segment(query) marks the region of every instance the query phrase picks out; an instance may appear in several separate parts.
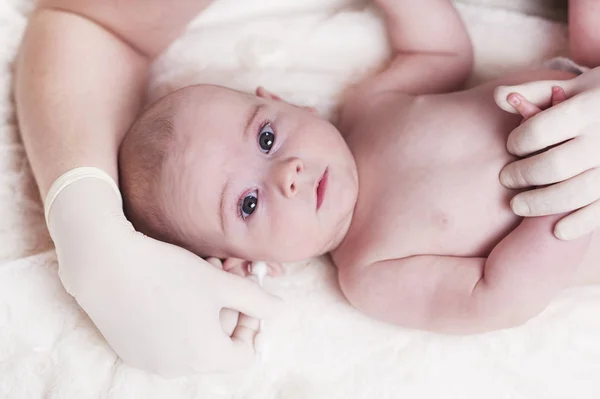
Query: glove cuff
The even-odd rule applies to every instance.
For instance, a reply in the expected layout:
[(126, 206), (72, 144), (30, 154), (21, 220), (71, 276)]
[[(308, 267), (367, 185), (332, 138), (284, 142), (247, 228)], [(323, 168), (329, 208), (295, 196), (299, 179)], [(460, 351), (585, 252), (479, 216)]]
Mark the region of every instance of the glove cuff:
[(122, 199), (121, 194), (117, 185), (110, 175), (101, 169), (94, 167), (78, 167), (68, 171), (56, 179), (48, 192), (44, 202), (44, 206), (46, 223), (48, 224), (50, 211), (55, 200), (63, 189), (81, 179), (88, 178), (96, 178), (104, 181), (110, 185), (121, 203), (122, 203)]

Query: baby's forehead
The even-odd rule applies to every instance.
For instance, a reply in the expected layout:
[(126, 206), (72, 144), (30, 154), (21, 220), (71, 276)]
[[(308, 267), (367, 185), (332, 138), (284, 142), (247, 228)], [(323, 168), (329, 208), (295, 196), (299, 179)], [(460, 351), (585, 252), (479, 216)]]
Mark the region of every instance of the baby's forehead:
[(217, 86), (202, 85), (189, 86), (174, 93), (172, 98), (173, 124), (176, 133), (193, 138), (200, 136), (213, 136), (217, 134), (222, 137), (227, 136), (243, 129), (249, 110), (260, 101), (256, 96)]
[(219, 86), (205, 85), (192, 85), (184, 88), (174, 93), (173, 92), (175, 108), (182, 112), (186, 110), (192, 110), (196, 113), (204, 114), (209, 112), (202, 111), (215, 111), (222, 110), (227, 111), (242, 108), (258, 102), (259, 98), (253, 94), (245, 93)]
[(207, 174), (211, 175), (213, 170), (225, 168), (225, 161), (230, 158), (238, 144), (241, 144), (249, 113), (259, 102), (256, 96), (216, 86), (199, 85), (186, 87), (175, 93), (171, 99), (172, 121), (175, 139), (175, 151), (178, 155), (180, 167), (194, 170), (194, 175)]

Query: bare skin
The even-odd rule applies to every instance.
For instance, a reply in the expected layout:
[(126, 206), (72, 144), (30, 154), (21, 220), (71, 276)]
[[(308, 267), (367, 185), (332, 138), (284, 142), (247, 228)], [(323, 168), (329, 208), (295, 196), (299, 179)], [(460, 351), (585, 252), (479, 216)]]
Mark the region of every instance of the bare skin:
[[(389, 37), (396, 54), (389, 66), (348, 93), (335, 129), (306, 111), (294, 107), (260, 88), (255, 97), (218, 87), (191, 86), (174, 95), (186, 100), (176, 102), (173, 124), (179, 144), (166, 167), (176, 187), (164, 187), (177, 230), (184, 232), (184, 245), (201, 253), (200, 245), (215, 256), (268, 261), (293, 261), (329, 252), (338, 268), (340, 285), (348, 300), (366, 315), (398, 325), (449, 333), (476, 333), (519, 325), (541, 312), (559, 292), (570, 284), (600, 281), (600, 271), (594, 264), (600, 257), (595, 234), (569, 241), (559, 240), (552, 231), (564, 214), (522, 219), (509, 206), (518, 191), (505, 188), (499, 178), (501, 170), (518, 159), (507, 151), (507, 138), (524, 118), (533, 120), (540, 110), (521, 96), (509, 94), (521, 116), (505, 112), (494, 102), (496, 87), (541, 80), (566, 80), (575, 76), (566, 72), (540, 69), (521, 72), (465, 91), (458, 91), (472, 68), (470, 40), (452, 3), (446, 0), (428, 0), (403, 9), (393, 0), (377, 0), (387, 19)], [(565, 90), (548, 91), (548, 105), (566, 100)], [(536, 167), (550, 167), (543, 158)], [(256, 122), (247, 123), (249, 113)], [(256, 104), (261, 111), (253, 115)]]
[[(143, 1), (63, 0), (41, 0), (30, 17), (16, 64), (15, 97), (21, 134), (42, 198), (44, 198), (55, 179), (73, 168), (89, 166), (100, 168), (118, 182), (117, 161), (118, 150), (123, 136), (143, 104), (146, 82), (152, 60), (166, 48), (181, 33), (192, 18), (210, 4), (210, 0)], [(117, 326), (109, 320), (97, 324), (100, 330), (121, 329), (113, 337), (125, 337), (127, 350), (142, 356), (128, 356), (127, 361), (135, 365), (168, 375), (201, 371), (227, 370), (248, 363), (253, 352), (253, 334), (247, 334), (247, 318), (238, 319), (238, 313), (225, 304), (226, 298), (244, 296), (242, 303), (252, 303), (254, 295), (250, 291), (256, 284), (240, 277), (235, 280), (245, 286), (244, 290), (234, 288), (225, 272), (235, 270), (237, 266), (231, 262), (223, 265), (190, 256), (135, 233), (119, 214), (123, 210), (117, 209), (110, 213), (114, 218), (113, 228), (131, 239), (125, 246), (144, 245), (153, 252), (157, 268), (140, 276), (139, 283), (149, 286), (153, 278), (167, 270), (189, 281), (213, 267), (226, 270), (209, 278), (199, 278), (203, 283), (215, 287), (221, 284), (221, 298), (216, 298), (195, 285), (183, 290), (179, 282), (172, 288), (163, 280), (165, 290), (181, 293), (180, 299), (169, 299), (175, 308), (184, 309), (191, 303), (206, 304), (218, 301), (217, 307), (222, 308), (220, 321), (212, 309), (204, 311), (197, 308), (187, 317), (179, 317), (180, 326), (172, 326), (168, 337), (162, 336), (150, 343), (138, 338), (152, 334), (135, 332), (142, 324), (147, 331), (157, 331), (167, 324), (169, 302), (157, 298), (145, 303), (150, 323), (140, 322), (145, 316), (132, 309), (127, 293), (137, 290), (131, 285), (123, 297), (116, 296), (113, 284), (97, 285), (95, 296), (99, 302), (120, 301), (124, 305), (114, 310), (112, 320), (126, 320)], [(106, 261), (106, 269), (116, 268), (125, 272), (139, 266), (123, 250), (123, 242), (111, 242), (116, 257)], [(93, 230), (94, 226), (82, 222), (73, 224), (72, 234), (78, 230)], [(85, 306), (85, 310), (94, 321), (98, 315)], [(183, 356), (166, 361), (174, 353), (188, 354)], [(103, 254), (90, 253), (90, 257), (98, 260)], [(88, 268), (90, 262), (81, 262), (81, 268)], [(64, 264), (64, 257), (59, 253), (59, 265)], [(168, 341), (177, 342), (182, 345), (168, 346)], [(184, 262), (173, 253), (184, 254)], [(110, 346), (115, 347), (115, 340), (108, 338)], [(199, 338), (204, 334), (211, 335), (210, 339)], [(197, 347), (197, 351), (191, 349), (190, 342)]]
[[(22, 136), (35, 177), (43, 198), (55, 179), (71, 168), (83, 165), (99, 166), (117, 180), (117, 152), (123, 135), (142, 105), (147, 76), (152, 59), (161, 52), (180, 34), (191, 19), (210, 4), (211, 0), (164, 2), (159, 0), (145, 1), (109, 2), (90, 0), (42, 0), (30, 18), (18, 59), (15, 85), (17, 108)], [(105, 63), (108, 58), (114, 62)]]
[[(117, 150), (125, 131), (135, 117), (141, 106), (146, 78), (152, 59), (167, 47), (193, 17), (211, 1), (143, 1), (109, 2), (98, 0), (42, 0), (30, 19), (17, 64), (15, 95), (22, 136), (42, 197), (46, 194), (53, 181), (64, 172), (77, 166), (94, 166), (102, 168), (117, 180)], [(572, 0), (583, 12), (573, 13), (572, 27), (581, 27), (578, 35), (572, 35), (572, 45), (580, 46), (579, 59), (598, 53), (590, 43), (598, 42), (591, 14), (584, 10), (594, 4), (593, 0)], [(422, 34), (444, 24), (439, 21), (429, 27), (412, 25), (420, 36), (432, 38), (434, 43), (445, 43), (439, 37)], [(422, 47), (420, 43), (403, 48), (410, 52), (432, 51), (451, 52), (457, 49)], [(444, 60), (444, 76), (454, 77), (468, 73), (463, 67), (452, 67)], [(205, 323), (204, 330), (222, 328), (210, 322), (210, 315), (197, 314)], [(429, 88), (434, 91), (447, 90), (457, 85), (435, 83)], [(420, 21), (427, 14), (424, 7), (419, 7), (420, 15), (411, 15), (414, 21)], [(438, 2), (421, 2), (431, 10), (440, 9)], [(113, 295), (109, 286), (105, 292), (107, 298)], [(164, 264), (172, 264), (171, 259), (165, 255)], [(155, 324), (162, 325), (162, 319), (157, 316)], [(198, 302), (210, 300), (199, 296)], [(413, 73), (421, 66), (416, 63)], [(122, 330), (127, 331), (129, 326), (124, 325)]]
[[(504, 188), (497, 179), (501, 169), (515, 159), (506, 150), (505, 143), (509, 133), (523, 118), (500, 111), (493, 101), (493, 91), (496, 86), (540, 79), (568, 79), (566, 72), (535, 71), (492, 82), (467, 91), (440, 95), (411, 96), (395, 93), (380, 95), (355, 118), (345, 137), (358, 165), (360, 189), (352, 225), (343, 243), (331, 255), (339, 268), (341, 288), (355, 306), (374, 317), (398, 324), (447, 332), (477, 332), (519, 324), (541, 311), (557, 292), (569, 285), (600, 282), (600, 239), (598, 234), (571, 242), (565, 243), (552, 237), (552, 226), (559, 219), (555, 216), (530, 218), (517, 229), (521, 220), (510, 209), (509, 202), (515, 191)], [(545, 253), (532, 256), (522, 269), (501, 263), (503, 269), (496, 272), (490, 267), (489, 256), (495, 248), (501, 259), (522, 258), (524, 253), (535, 251), (536, 244)], [(534, 236), (500, 247), (499, 243), (509, 235), (524, 230)], [(480, 282), (486, 282), (488, 288), (479, 300), (473, 293)], [(506, 312), (512, 313), (497, 320), (492, 315)], [(395, 173), (380, 173), (391, 169)]]
[(588, 67), (593, 67), (600, 64), (600, 53), (598, 49), (600, 46), (600, 28), (598, 28), (598, 15), (600, 15), (600, 2), (593, 0), (569, 0), (569, 36), (571, 57), (577, 62)]
[[(460, 84), (460, 71), (467, 68), (459, 39), (460, 23), (455, 20), (454, 30), (439, 36), (448, 39), (446, 50), (414, 54), (412, 46), (404, 42), (409, 19), (434, 22), (439, 16), (429, 15), (420, 19), (391, 1), (379, 0), (379, 4), (386, 13), (391, 39), (399, 54), (387, 69), (350, 93), (339, 123), (357, 164), (360, 189), (352, 223), (344, 242), (331, 254), (339, 270), (340, 285), (350, 302), (365, 313), (380, 320), (411, 327), (451, 333), (471, 333), (509, 327), (520, 324), (542, 311), (560, 290), (571, 284), (600, 281), (598, 233), (568, 242), (558, 240), (552, 233), (554, 225), (565, 214), (521, 219), (512, 212), (509, 202), (516, 193), (503, 187), (498, 178), (501, 170), (516, 159), (506, 149), (507, 135), (520, 124), (522, 117), (500, 111), (493, 100), (495, 87), (539, 80), (559, 80), (572, 78), (569, 73), (543, 70), (520, 73), (466, 91), (443, 94), (428, 94), (452, 90)], [(438, 13), (446, 13), (446, 27), (451, 26), (452, 12), (439, 1)], [(437, 61), (453, 73), (435, 75)], [(418, 44), (422, 47), (439, 43), (431, 36)]]

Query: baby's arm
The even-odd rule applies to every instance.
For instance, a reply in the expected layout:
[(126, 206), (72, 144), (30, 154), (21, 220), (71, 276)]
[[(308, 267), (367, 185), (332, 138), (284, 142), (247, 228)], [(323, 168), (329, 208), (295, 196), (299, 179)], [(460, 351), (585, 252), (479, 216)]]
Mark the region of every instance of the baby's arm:
[(600, 1), (596, 0), (569, 0), (569, 34), (571, 57), (577, 62), (581, 64), (592, 68), (600, 65)]
[(556, 239), (551, 230), (562, 214), (537, 218), (527, 218), (495, 247), (488, 258), (475, 258), (432, 255), (421, 255), (378, 262), (363, 268), (340, 271), (340, 283), (344, 292), (352, 304), (367, 314), (383, 321), (414, 328), (450, 333), (475, 333), (511, 327), (521, 324), (542, 311), (559, 291), (569, 284), (589, 245), (590, 236), (567, 242)]
[(455, 90), (468, 78), (472, 68), (472, 52), (470, 39), (460, 17), (450, 0), (425, 0), (408, 2), (393, 0), (374, 0), (385, 14), (389, 38), (394, 54), (391, 64), (379, 75), (365, 83), (370, 92), (400, 91), (410, 94), (420, 94), (444, 92)]

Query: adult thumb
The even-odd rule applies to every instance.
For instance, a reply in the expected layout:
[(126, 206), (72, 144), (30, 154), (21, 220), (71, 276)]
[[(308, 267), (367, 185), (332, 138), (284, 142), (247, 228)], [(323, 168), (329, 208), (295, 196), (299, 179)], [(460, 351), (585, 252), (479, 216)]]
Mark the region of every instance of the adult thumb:
[(559, 86), (564, 90), (567, 98), (570, 98), (580, 92), (579, 87), (581, 86), (576, 83), (578, 77), (570, 80), (553, 80), (537, 81), (511, 86), (500, 86), (495, 89), (494, 95), (494, 99), (497, 105), (505, 111), (516, 114), (520, 113), (507, 101), (510, 93), (518, 93), (530, 102), (538, 107), (543, 109), (551, 105), (552, 91), (553, 86)]
[(280, 313), (283, 309), (283, 301), (279, 298), (269, 293), (252, 280), (231, 274), (225, 276), (229, 281), (220, 293), (222, 304), (221, 305), (226, 308), (232, 309), (252, 317), (259, 319), (268, 319)]

